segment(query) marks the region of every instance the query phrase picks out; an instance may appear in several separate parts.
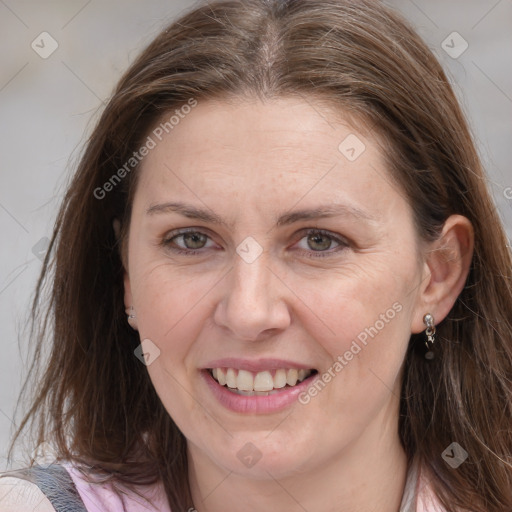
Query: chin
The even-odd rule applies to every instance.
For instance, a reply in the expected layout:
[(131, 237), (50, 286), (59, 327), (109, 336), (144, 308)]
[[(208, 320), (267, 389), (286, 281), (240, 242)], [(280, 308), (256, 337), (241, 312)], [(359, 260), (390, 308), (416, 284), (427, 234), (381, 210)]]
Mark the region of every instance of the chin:
[[(310, 469), (310, 464), (314, 454), (312, 448), (316, 443), (311, 440), (304, 440), (304, 442), (289, 442), (293, 438), (290, 431), (286, 432), (286, 440), (281, 438), (280, 432), (260, 431), (234, 435), (227, 446), (224, 443), (224, 449), (218, 453), (210, 455), (213, 460), (227, 470), (236, 474), (260, 480), (267, 480), (273, 478), (279, 479), (305, 472)], [(220, 443), (215, 446), (222, 446)]]

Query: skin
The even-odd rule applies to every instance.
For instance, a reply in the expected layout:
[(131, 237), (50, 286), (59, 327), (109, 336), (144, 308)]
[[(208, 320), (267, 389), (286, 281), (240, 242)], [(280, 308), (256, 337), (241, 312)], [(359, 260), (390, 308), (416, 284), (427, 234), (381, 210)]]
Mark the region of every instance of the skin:
[[(193, 501), (198, 512), (252, 510), (396, 512), (401, 502), (408, 464), (398, 436), (398, 411), (403, 362), (410, 335), (424, 330), (423, 315), (430, 311), (438, 324), (448, 313), (465, 283), (473, 247), (471, 223), (462, 216), (449, 217), (440, 240), (426, 246), (415, 232), (411, 207), (386, 170), (378, 139), (359, 122), (357, 129), (327, 107), (297, 99), (283, 98), (270, 101), (202, 101), (144, 158), (134, 199), (125, 264), (125, 303), (136, 311), (131, 326), (157, 346), (161, 353), (147, 368), (158, 395), (187, 440)], [(372, 326), (397, 302), (402, 308), (306, 406), (297, 402), (282, 412), (250, 415), (225, 410), (213, 397), (197, 370), (218, 357), (290, 359), (325, 373), (365, 328)], [(334, 203), (357, 208), (373, 220), (346, 215), (275, 226), (278, 215)], [(219, 225), (170, 212), (146, 213), (152, 206), (177, 200), (218, 214), (228, 225)], [(337, 148), (349, 134), (355, 134), (367, 147), (355, 161), (349, 161)], [(264, 251), (250, 264), (237, 254), (236, 247), (250, 235)], [(249, 441), (263, 457), (248, 469), (236, 454)], [(193, 228), (209, 237), (188, 241), (183, 235), (163, 245), (178, 228)], [(346, 241), (342, 246), (333, 238), (308, 237), (307, 229), (322, 229)], [(200, 251), (195, 255), (177, 254), (171, 248)]]

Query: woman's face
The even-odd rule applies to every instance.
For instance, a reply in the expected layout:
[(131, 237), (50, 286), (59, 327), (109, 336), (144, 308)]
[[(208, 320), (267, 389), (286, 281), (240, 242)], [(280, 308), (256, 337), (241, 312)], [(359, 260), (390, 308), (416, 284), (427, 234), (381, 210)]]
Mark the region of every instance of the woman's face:
[(178, 122), (150, 133), (155, 145), (143, 159), (129, 228), (128, 263), (125, 285), (127, 306), (134, 306), (141, 341), (149, 355), (147, 370), (163, 405), (187, 439), (193, 463), (259, 478), (278, 478), (314, 470), (339, 457), (357, 453), (360, 458), (378, 448), (383, 438), (397, 437), (401, 369), (410, 335), (424, 313), (417, 305), (423, 268), (411, 209), (401, 191), (390, 179), (375, 135), (360, 133), (312, 101), (280, 99), (267, 102), (201, 102)]

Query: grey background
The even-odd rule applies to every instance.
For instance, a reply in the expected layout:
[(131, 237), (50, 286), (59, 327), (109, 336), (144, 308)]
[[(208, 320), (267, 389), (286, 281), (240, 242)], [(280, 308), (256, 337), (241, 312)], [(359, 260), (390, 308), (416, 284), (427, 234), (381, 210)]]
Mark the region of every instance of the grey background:
[[(14, 429), (13, 414), (17, 396), (27, 369), (27, 343), (21, 332), (27, 322), (29, 302), (41, 267), (40, 257), (44, 250), (67, 179), (104, 102), (109, 96), (116, 82), (140, 49), (151, 40), (168, 20), (195, 3), (185, 0), (114, 1), (82, 0), (0, 0), (0, 232), (1, 236), (0, 269), (0, 324), (1, 328), (0, 387), (0, 471), (5, 469), (7, 445)], [(512, 147), (512, 0), (435, 0), (424, 2), (417, 0), (387, 0), (410, 20), (438, 57), (450, 76), (471, 125), (489, 175), (490, 186), (510, 238), (512, 234), (512, 194), (506, 194), (507, 187), (512, 187), (511, 155)], [(60, 45), (50, 57), (42, 59), (30, 46), (43, 30), (49, 33)], [(455, 60), (440, 45), (455, 30), (468, 42), (468, 49)]]

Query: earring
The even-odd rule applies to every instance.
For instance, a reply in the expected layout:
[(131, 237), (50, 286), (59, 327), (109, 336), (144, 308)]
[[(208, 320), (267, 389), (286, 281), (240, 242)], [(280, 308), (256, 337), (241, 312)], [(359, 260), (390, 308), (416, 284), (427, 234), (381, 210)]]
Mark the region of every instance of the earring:
[(126, 312), (128, 319), (128, 321), (132, 320), (136, 317), (134, 312), (134, 308), (135, 307), (131, 306), (124, 311)]
[(129, 324), (132, 329), (137, 331), (138, 329), (135, 311), (133, 305), (131, 306), (125, 310), (127, 316), (127, 320)]
[(425, 345), (427, 347), (427, 351), (424, 357), (429, 360), (431, 360), (434, 358), (433, 345), (435, 340), (434, 337), (436, 330), (433, 316), (429, 312), (424, 316), (423, 320), (426, 326), (427, 326), (425, 332), (426, 336)]

